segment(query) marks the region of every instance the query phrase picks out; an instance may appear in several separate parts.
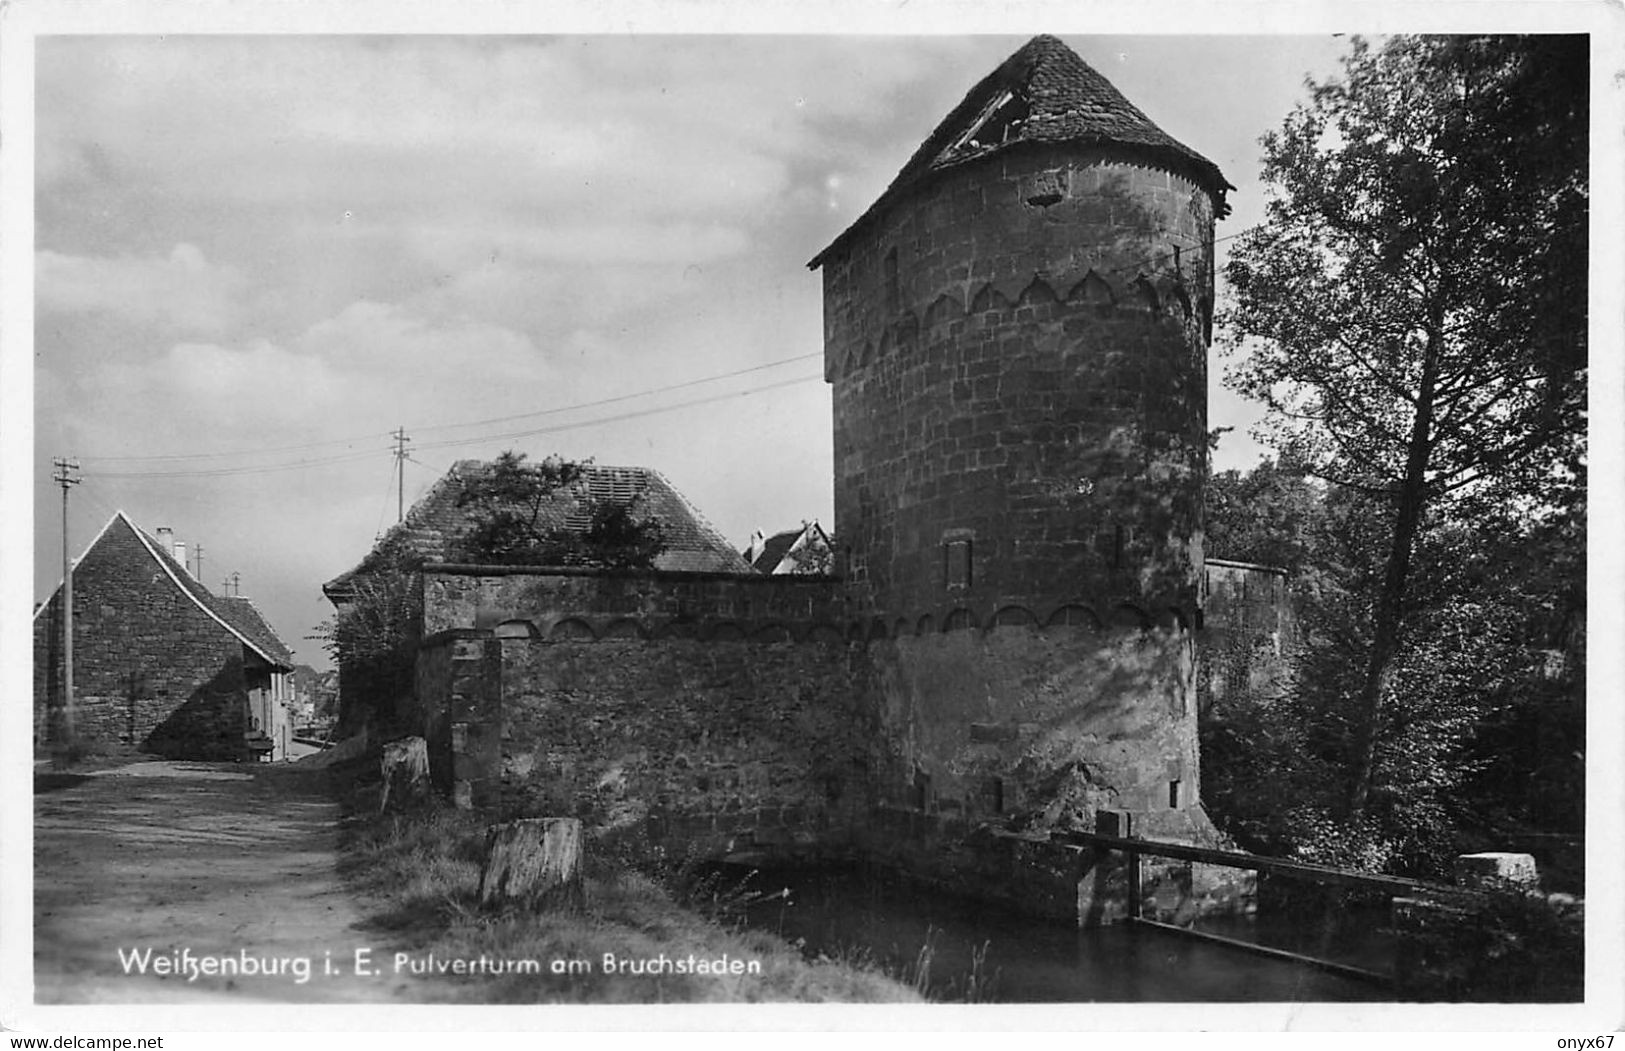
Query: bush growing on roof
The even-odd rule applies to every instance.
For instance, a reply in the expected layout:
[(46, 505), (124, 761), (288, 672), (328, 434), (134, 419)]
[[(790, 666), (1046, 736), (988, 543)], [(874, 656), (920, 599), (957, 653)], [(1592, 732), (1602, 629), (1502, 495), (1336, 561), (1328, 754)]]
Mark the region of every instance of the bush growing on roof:
[(594, 566), (629, 569), (652, 567), (667, 545), (660, 524), (638, 514), (639, 496), (624, 500), (595, 498), (579, 488), (591, 461), (572, 462), (553, 455), (537, 463), (527, 463), (525, 454), (509, 451), (499, 455), (488, 470), (464, 479), (457, 506), (472, 508), (471, 524), (456, 542), (457, 557), (471, 562), (497, 564)]

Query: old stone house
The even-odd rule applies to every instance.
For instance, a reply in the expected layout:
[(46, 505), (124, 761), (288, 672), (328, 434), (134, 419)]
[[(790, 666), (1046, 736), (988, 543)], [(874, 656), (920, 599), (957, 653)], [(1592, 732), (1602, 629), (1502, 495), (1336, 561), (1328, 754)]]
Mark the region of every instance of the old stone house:
[[(203, 759), (282, 758), (291, 737), (287, 706), (293, 655), (248, 598), (217, 596), (192, 576), (167, 542), (145, 532), (122, 511), (114, 514), (73, 567), (73, 733), (82, 738), (127, 746), (174, 758)], [(64, 683), (63, 588), (35, 611), (33, 624), (35, 741), (41, 745), (62, 742), (68, 730)]]

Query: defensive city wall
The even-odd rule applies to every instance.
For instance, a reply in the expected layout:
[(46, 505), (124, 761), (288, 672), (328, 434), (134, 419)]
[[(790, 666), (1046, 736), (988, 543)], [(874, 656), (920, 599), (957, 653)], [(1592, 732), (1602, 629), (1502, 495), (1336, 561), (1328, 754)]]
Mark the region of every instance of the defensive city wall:
[[(512, 813), (577, 815), (599, 831), (635, 835), (671, 854), (758, 865), (861, 861), (1042, 914), (1100, 920), (1120, 909), (1127, 883), (1113, 858), (1097, 857), (1099, 872), (1046, 842), (1049, 830), (1091, 827), (1133, 811), (1139, 832), (1187, 841), (1211, 839), (1196, 798), (1194, 722), (1170, 711), (1190, 698), (1195, 654), (1190, 631), (1076, 605), (1037, 611), (1012, 606), (982, 620), (969, 612), (899, 624), (850, 619), (840, 581), (826, 577), (621, 572), (430, 564), (423, 575), (425, 633), (406, 727), (429, 740), (432, 775), (451, 798)], [(1219, 891), (1182, 871), (1160, 893), (1191, 909)]]

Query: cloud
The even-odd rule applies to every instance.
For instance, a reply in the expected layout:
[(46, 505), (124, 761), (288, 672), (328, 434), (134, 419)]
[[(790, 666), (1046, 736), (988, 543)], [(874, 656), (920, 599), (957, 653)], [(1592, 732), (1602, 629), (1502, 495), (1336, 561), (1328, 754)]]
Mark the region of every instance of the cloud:
[[(176, 343), (154, 359), (113, 359), (78, 377), (77, 393), (41, 386), (41, 412), (75, 420), (75, 431), (88, 451), (116, 450), (131, 455), (186, 452), (276, 449), (324, 438), (387, 430), (401, 422), (462, 418), (474, 403), (519, 412), (535, 390), (564, 391), (569, 386), (526, 335), (481, 321), (439, 322), (390, 304), (359, 301), (283, 343), (258, 338), (234, 343), (189, 341)], [(197, 443), (197, 435), (208, 435), (207, 450)], [(170, 426), (154, 427), (154, 420), (174, 420)]]
[(411, 230), (407, 238), (424, 259), (455, 265), (479, 264), (494, 256), (522, 264), (549, 263), (581, 267), (703, 264), (742, 253), (750, 244), (744, 231), (730, 225), (677, 222), (628, 222), (611, 218), (593, 223), (578, 218), (565, 223), (532, 229), (450, 227), (422, 225)]
[[(955, 100), (964, 88), (959, 60), (985, 44), (944, 38), (832, 39), (813, 37), (288, 37), (44, 38), (38, 48), (38, 192), (42, 282), (57, 313), (117, 308), (163, 330), (140, 345), (149, 356), (198, 337), (239, 349), (262, 339), (285, 348), (358, 302), (392, 303), (427, 324), (453, 328), (480, 322), (521, 333), (540, 348), (582, 328), (657, 337), (661, 311), (714, 312), (725, 266), (738, 300), (772, 303), (776, 285), (817, 284), (800, 266), (883, 185), (903, 160), (891, 129), (899, 118), (927, 128), (945, 109), (940, 83)], [(183, 268), (140, 253), (155, 229), (204, 248), (215, 277), (187, 284)], [(109, 281), (86, 260), (140, 260), (161, 276)], [(76, 320), (63, 329), (64, 342), (84, 327)]]
[(36, 254), (36, 297), (42, 313), (101, 313), (140, 323), (160, 325), (185, 332), (213, 332), (230, 326), (244, 291), (244, 277), (232, 267), (212, 265), (195, 245), (181, 242), (165, 256), (88, 257), (43, 250)]
[(338, 38), (186, 38), (41, 41), (40, 183), (43, 195), (89, 189), (196, 207), (211, 200), (261, 211), (368, 215), (388, 222), (427, 221), (453, 207), (458, 222), (482, 215), (576, 220), (588, 213), (613, 220), (768, 221), (797, 160), (839, 157), (889, 128), (897, 102), (912, 103), (922, 73), (951, 78), (967, 43), (950, 39), (862, 41), (783, 37), (751, 38), (613, 36), (566, 38), (378, 38), (362, 43)]

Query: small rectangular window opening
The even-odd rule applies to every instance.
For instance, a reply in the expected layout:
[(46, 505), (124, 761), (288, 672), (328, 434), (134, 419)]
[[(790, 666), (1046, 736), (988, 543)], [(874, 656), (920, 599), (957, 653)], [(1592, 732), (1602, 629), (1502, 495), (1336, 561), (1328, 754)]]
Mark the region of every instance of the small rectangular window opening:
[(1180, 780), (1176, 779), (1169, 782), (1168, 799), (1168, 804), (1170, 808), (1177, 809), (1180, 805), (1180, 790), (1181, 784)]
[(987, 795), (990, 808), (993, 813), (998, 814), (1004, 813), (1004, 786), (1001, 778), (991, 778), (987, 785)]
[(971, 583), (972, 564), (971, 559), (971, 541), (967, 539), (949, 541), (944, 544), (945, 574), (946, 585), (949, 589), (968, 588)]

